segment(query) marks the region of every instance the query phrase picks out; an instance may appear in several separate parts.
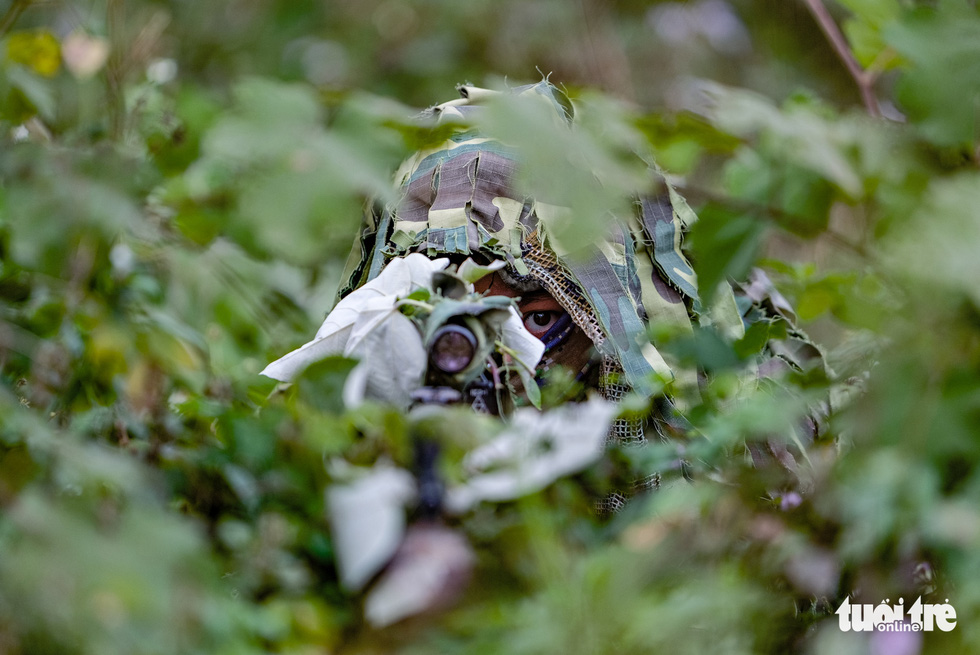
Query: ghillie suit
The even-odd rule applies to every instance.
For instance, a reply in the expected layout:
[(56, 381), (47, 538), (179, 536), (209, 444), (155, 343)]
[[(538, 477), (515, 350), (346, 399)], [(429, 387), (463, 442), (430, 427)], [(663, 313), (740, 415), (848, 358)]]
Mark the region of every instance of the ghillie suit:
[[(610, 442), (636, 446), (652, 438), (668, 439), (684, 432), (684, 422), (674, 405), (679, 400), (698, 396), (698, 371), (686, 369), (649, 341), (647, 325), (665, 326), (675, 334), (692, 333), (695, 324), (709, 322), (735, 339), (743, 332), (743, 319), (782, 311), (784, 302), (775, 300), (761, 283), (737, 289), (740, 302), (727, 284), (719, 292), (724, 298), (713, 303), (724, 310), (703, 317), (695, 273), (681, 247), (683, 236), (697, 216), (658, 171), (650, 170), (651, 192), (633, 198), (633, 214), (608, 221), (606, 240), (574, 253), (559, 253), (549, 230), (561, 214), (554, 207), (517, 192), (515, 182), (521, 162), (520, 149), (486, 137), (473, 129), (472, 122), (482, 109), (481, 103), (498, 93), (469, 86), (459, 86), (460, 99), (430, 108), (423, 115), (435, 124), (459, 124), (447, 140), (417, 153), (405, 162), (396, 175), (398, 201), (370, 208), (343, 278), (341, 297), (376, 277), (390, 259), (416, 252), (432, 257), (473, 257), (507, 262), (503, 280), (520, 292), (543, 288), (566, 310), (573, 324), (559, 324), (541, 340), (547, 344), (544, 367), (562, 359), (562, 352), (576, 337), (589, 339), (595, 351), (584, 370), (572, 371), (604, 397), (615, 402), (633, 390), (646, 395), (657, 392), (657, 378), (669, 384), (671, 395), (658, 394), (651, 418), (615, 420), (608, 437)], [(573, 109), (566, 95), (547, 81), (510, 90), (514, 94), (542, 100), (572, 129)], [(820, 355), (801, 335), (792, 334), (793, 345), (782, 354), (795, 367), (807, 365), (789, 358), (789, 351), (806, 360)], [(618, 493), (605, 500), (602, 509), (617, 510), (626, 499)], [(631, 492), (660, 485), (659, 473), (640, 481)]]

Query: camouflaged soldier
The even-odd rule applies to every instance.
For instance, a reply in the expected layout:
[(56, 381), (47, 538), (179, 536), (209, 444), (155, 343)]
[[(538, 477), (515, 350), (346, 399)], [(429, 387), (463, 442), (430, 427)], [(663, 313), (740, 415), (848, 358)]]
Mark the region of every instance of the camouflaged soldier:
[[(561, 257), (549, 245), (548, 223), (542, 217), (553, 208), (517, 193), (515, 179), (521, 160), (520, 149), (484, 137), (466, 125), (480, 110), (481, 101), (497, 92), (461, 85), (459, 99), (428, 109), (426, 115), (433, 120), (456, 119), (461, 127), (444, 142), (415, 154), (397, 172), (398, 201), (370, 210), (344, 276), (341, 298), (377, 276), (391, 259), (417, 252), (433, 257), (505, 261), (507, 266), (476, 284), (479, 292), (517, 297), (525, 327), (547, 347), (538, 371), (557, 365), (565, 366), (586, 386), (615, 402), (631, 390), (652, 394), (656, 378), (671, 381), (671, 389), (697, 395), (698, 371), (682, 369), (648, 340), (647, 327), (651, 322), (691, 332), (699, 304), (696, 276), (681, 247), (683, 235), (697, 218), (684, 200), (656, 171), (650, 177), (659, 187), (659, 194), (634, 199), (634, 214), (610, 223), (606, 244), (595, 244), (573, 257)], [(788, 305), (758, 272), (744, 288), (734, 287), (728, 302), (717, 303), (730, 309), (728, 317), (712, 317), (737, 338), (745, 322), (764, 313), (792, 318)], [(649, 437), (668, 438), (682, 427), (671, 397), (659, 396), (654, 415), (646, 420), (617, 420), (608, 439), (624, 444), (643, 444)], [(543, 99), (569, 124), (572, 120), (572, 105), (563, 93), (546, 81), (510, 90), (514, 93)], [(820, 354), (802, 335), (790, 335), (775, 366), (804, 364)], [(787, 452), (752, 453), (786, 462)], [(613, 496), (604, 509), (616, 510), (626, 498)], [(659, 485), (659, 474), (640, 483), (639, 488)]]

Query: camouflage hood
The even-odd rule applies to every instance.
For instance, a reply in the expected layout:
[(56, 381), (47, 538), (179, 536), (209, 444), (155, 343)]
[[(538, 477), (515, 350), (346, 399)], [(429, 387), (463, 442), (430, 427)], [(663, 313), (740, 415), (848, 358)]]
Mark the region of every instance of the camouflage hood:
[[(391, 258), (414, 252), (435, 256), (479, 256), (507, 261), (510, 278), (540, 284), (569, 312), (577, 325), (590, 337), (606, 363), (604, 373), (619, 374), (621, 388), (648, 392), (654, 388), (653, 373), (686, 386), (696, 384), (693, 372), (680, 372), (649, 342), (645, 325), (656, 321), (690, 331), (689, 307), (697, 302), (696, 277), (681, 248), (682, 237), (696, 216), (656, 169), (649, 172), (653, 194), (634, 198), (632, 215), (609, 221), (607, 239), (574, 253), (563, 252), (551, 237), (553, 229), (567, 213), (565, 208), (539, 202), (516, 191), (514, 183), (522, 161), (521, 148), (485, 137), (473, 129), (472, 120), (480, 114), (482, 102), (500, 92), (460, 85), (460, 99), (430, 108), (424, 114), (439, 125), (456, 125), (447, 140), (410, 156), (396, 174), (398, 201), (368, 211), (361, 235), (345, 274), (341, 296), (375, 278)], [(554, 109), (555, 118), (573, 129), (573, 108), (566, 95), (547, 81), (510, 90), (512, 94), (540, 99)]]

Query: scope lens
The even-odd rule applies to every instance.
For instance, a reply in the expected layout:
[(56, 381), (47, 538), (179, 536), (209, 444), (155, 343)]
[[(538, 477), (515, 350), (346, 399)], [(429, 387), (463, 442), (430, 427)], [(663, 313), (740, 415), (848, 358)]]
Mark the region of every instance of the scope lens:
[(432, 364), (444, 373), (451, 374), (459, 373), (468, 367), (475, 356), (477, 345), (476, 339), (470, 330), (458, 325), (446, 325), (439, 329), (433, 338), (430, 357)]

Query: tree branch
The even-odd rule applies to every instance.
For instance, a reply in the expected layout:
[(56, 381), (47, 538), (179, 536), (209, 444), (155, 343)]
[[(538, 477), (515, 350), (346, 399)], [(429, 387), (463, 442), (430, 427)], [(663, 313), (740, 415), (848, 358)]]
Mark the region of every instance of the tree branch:
[(835, 51), (858, 86), (866, 110), (872, 117), (881, 117), (881, 110), (873, 88), (876, 75), (863, 69), (855, 58), (845, 38), (821, 0), (804, 0), (807, 7)]
[(124, 43), (122, 33), (123, 14), (124, 8), (121, 0), (108, 0), (106, 7), (106, 15), (107, 29), (110, 46), (110, 53), (105, 70), (106, 92), (106, 104), (110, 134), (113, 140), (119, 141), (123, 135), (125, 124), (125, 101), (122, 88), (125, 62), (122, 55)]
[(31, 2), (31, 0), (14, 0), (0, 19), (0, 37), (6, 34), (15, 23), (19, 17)]

